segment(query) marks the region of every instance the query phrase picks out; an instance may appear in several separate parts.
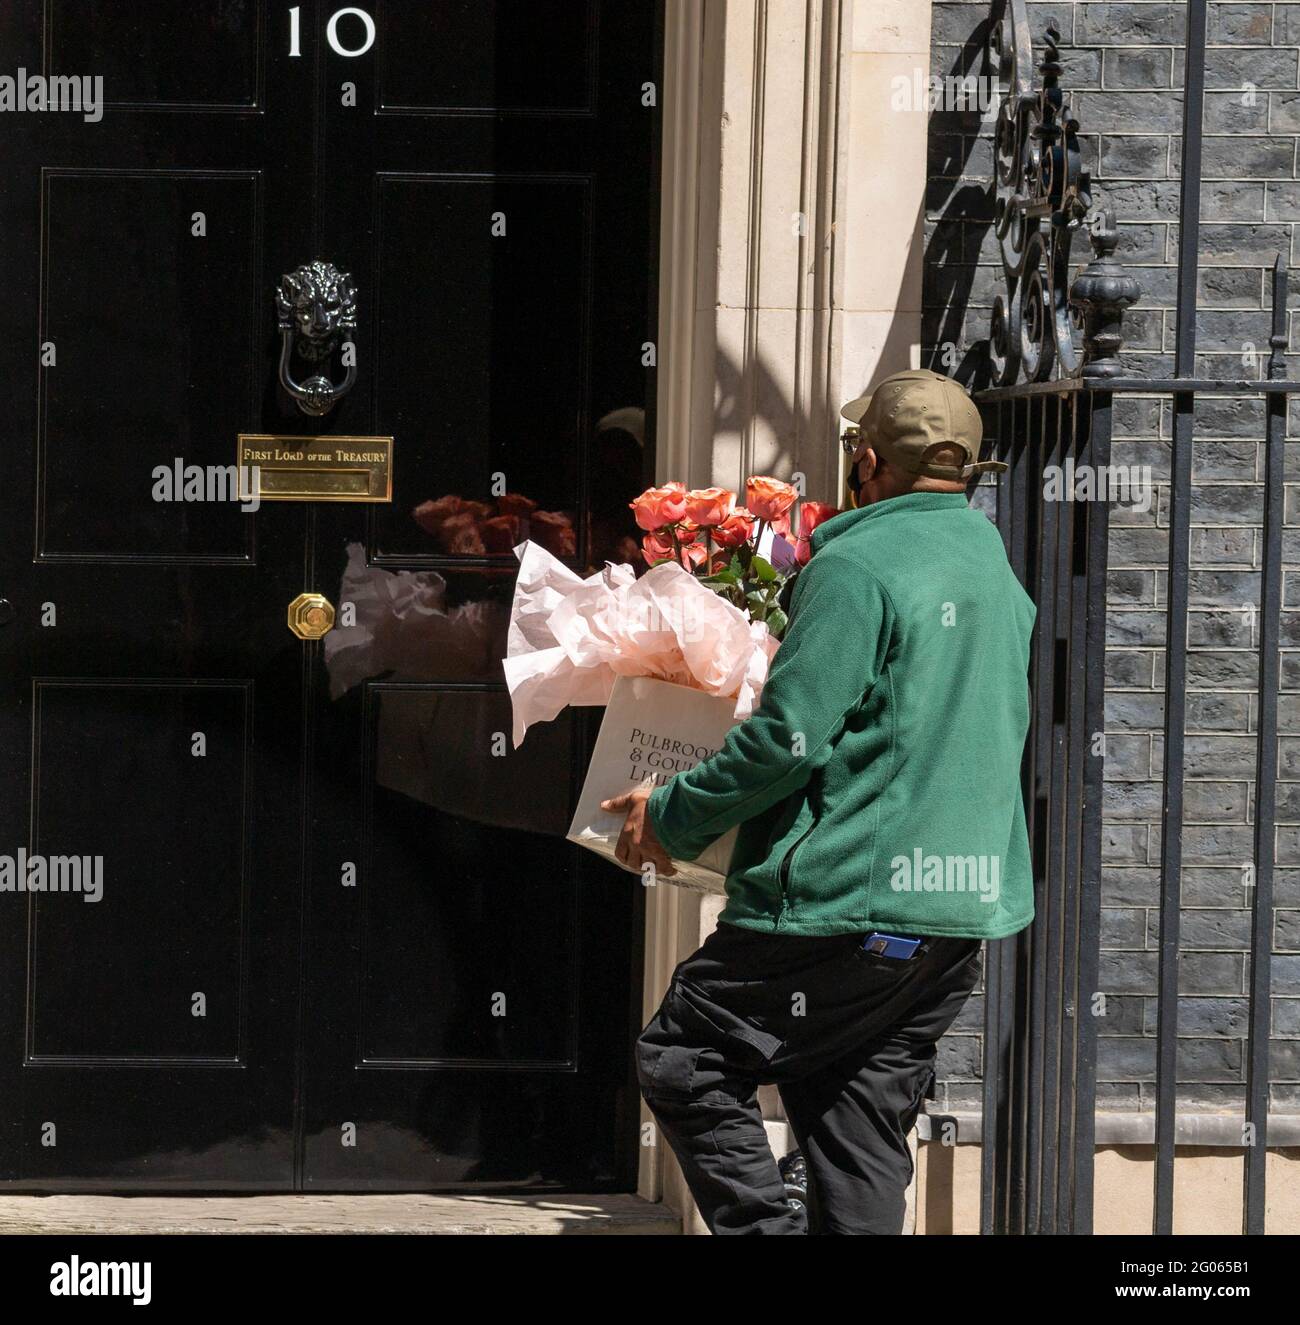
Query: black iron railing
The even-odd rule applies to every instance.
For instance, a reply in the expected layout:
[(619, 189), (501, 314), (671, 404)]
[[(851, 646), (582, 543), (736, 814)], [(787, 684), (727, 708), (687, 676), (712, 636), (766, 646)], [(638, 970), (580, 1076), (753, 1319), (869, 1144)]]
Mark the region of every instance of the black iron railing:
[[(994, 3), (989, 55), (1004, 87), (997, 128), (995, 216), (1006, 279), (990, 328), (990, 389), (978, 392), (992, 451), (1011, 466), (996, 482), (996, 518), (1013, 565), (1039, 608), (1031, 669), (1034, 716), (1023, 769), (1038, 914), (1029, 931), (990, 945), (986, 963), (981, 1226), (984, 1232), (1087, 1232), (1092, 1231), (1098, 1031), (1101, 854), (1108, 501), (1049, 499), (1043, 489), (1049, 467), (1110, 474), (1111, 408), (1116, 395), (1137, 393), (1171, 399), (1173, 419), (1169, 530), (1156, 1047), (1154, 1232), (1172, 1232), (1177, 1090), (1177, 1037), (1193, 425), (1200, 397), (1263, 397), (1265, 404), (1257, 748), (1246, 1093), (1243, 1132), (1244, 1233), (1263, 1233), (1269, 1093), (1269, 1032), (1282, 574), (1283, 464), (1287, 401), (1300, 382), (1285, 380), (1287, 267), (1280, 254), (1273, 270), (1271, 352), (1263, 380), (1221, 380), (1196, 376), (1197, 261), (1207, 0), (1188, 0), (1175, 359), (1171, 378), (1127, 376), (1120, 359), (1123, 313), (1141, 294), (1117, 260), (1114, 220), (1094, 206), (1065, 92), (1057, 33), (1049, 29), (1035, 84), (1031, 33), (1023, 0)], [(1083, 272), (1069, 280), (1070, 238), (1086, 229), (1095, 255)]]

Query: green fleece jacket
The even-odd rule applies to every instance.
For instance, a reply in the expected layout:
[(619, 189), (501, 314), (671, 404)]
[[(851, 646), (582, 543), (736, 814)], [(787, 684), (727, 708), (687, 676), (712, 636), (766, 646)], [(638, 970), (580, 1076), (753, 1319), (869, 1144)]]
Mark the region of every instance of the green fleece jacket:
[(911, 493), (837, 516), (814, 530), (811, 559), (796, 581), (789, 624), (753, 717), (734, 727), (719, 752), (653, 791), (647, 812), (668, 853), (688, 861), (729, 828), (740, 825), (728, 876), (723, 921), (743, 928), (803, 935), (829, 935), (870, 930), (993, 939), (1016, 933), (1033, 917), (1032, 877), (1019, 771), (1029, 720), (1027, 673), (1035, 608), (1012, 574), (998, 530), (959, 493)]

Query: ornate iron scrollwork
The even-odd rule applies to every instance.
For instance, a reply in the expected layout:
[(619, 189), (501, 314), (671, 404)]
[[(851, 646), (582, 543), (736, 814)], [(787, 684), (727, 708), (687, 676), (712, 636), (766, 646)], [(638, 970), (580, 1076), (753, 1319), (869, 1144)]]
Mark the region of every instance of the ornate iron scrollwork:
[(1092, 209), (1089, 172), (1082, 170), (1077, 121), (1068, 111), (1068, 97), (1060, 85), (1059, 31), (1049, 26), (1043, 58), (1037, 66), (1042, 86), (1032, 87), (1033, 55), (1025, 0), (1006, 0), (995, 8), (989, 31), (989, 59), (1003, 89), (995, 129), (995, 171), (994, 228), (998, 237), (1007, 289), (995, 298), (990, 331), (990, 359), (995, 385), (1010, 386), (1022, 375), (1031, 382), (1078, 375), (1086, 358), (1081, 318), (1070, 297), (1070, 252), (1072, 240)]
[[(355, 288), (350, 275), (319, 259), (303, 265), (283, 276), (275, 295), (281, 341), (279, 381), (304, 413), (317, 418), (327, 413), (354, 385), (356, 378), (355, 346), (345, 357), (345, 378), (337, 385), (329, 378), (329, 363), (344, 334), (348, 332), (347, 347), (356, 328)], [(302, 359), (321, 368), (300, 384), (291, 376), (291, 361), (295, 351)]]

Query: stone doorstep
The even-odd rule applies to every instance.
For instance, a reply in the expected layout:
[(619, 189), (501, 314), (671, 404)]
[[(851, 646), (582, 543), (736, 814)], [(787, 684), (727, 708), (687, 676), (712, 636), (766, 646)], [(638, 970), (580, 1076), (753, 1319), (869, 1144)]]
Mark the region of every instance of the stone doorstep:
[(681, 1218), (662, 1205), (648, 1203), (633, 1195), (584, 1195), (539, 1197), (478, 1195), (373, 1194), (206, 1196), (0, 1195), (0, 1234), (138, 1234), (275, 1233), (298, 1234), (384, 1233), (453, 1235), (476, 1234), (607, 1235), (681, 1234)]
[[(1177, 1114), (1175, 1126), (1176, 1145), (1185, 1146), (1242, 1148), (1242, 1119), (1241, 1113), (1181, 1111)], [(1095, 1127), (1095, 1146), (1154, 1145), (1155, 1117), (1152, 1112), (1097, 1112)], [(938, 1140), (943, 1124), (951, 1122), (957, 1126), (956, 1144), (980, 1144), (983, 1121), (979, 1112), (945, 1112), (923, 1113), (918, 1117), (917, 1134), (922, 1141)], [(1267, 1149), (1272, 1150), (1300, 1146), (1300, 1113), (1273, 1113), (1268, 1118)]]

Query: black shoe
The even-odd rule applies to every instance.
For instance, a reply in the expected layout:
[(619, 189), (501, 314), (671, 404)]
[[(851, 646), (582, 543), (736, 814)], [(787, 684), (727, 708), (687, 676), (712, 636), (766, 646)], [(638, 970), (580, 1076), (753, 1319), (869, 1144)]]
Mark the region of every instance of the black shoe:
[(807, 1167), (805, 1159), (797, 1149), (789, 1153), (778, 1161), (778, 1167), (785, 1186), (786, 1199), (791, 1206), (801, 1208), (806, 1207), (807, 1195)]

